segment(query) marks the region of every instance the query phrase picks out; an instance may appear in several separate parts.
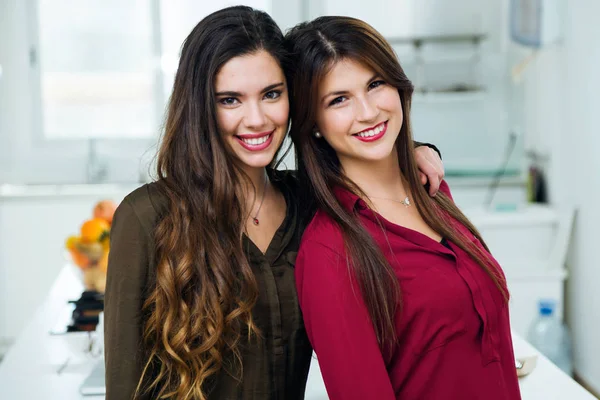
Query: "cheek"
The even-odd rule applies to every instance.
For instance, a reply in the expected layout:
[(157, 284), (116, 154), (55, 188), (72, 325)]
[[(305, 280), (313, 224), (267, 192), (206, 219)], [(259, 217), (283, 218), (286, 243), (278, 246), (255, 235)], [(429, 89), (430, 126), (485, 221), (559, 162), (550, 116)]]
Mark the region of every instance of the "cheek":
[(218, 128), (221, 134), (224, 135), (231, 134), (235, 134), (235, 128), (237, 124), (235, 122), (236, 118), (234, 110), (218, 109), (216, 113)]
[(285, 101), (281, 101), (277, 103), (272, 111), (272, 120), (279, 126), (283, 126), (287, 127), (287, 125), (289, 118), (289, 103), (286, 97)]
[(390, 90), (386, 90), (382, 95), (380, 102), (380, 106), (384, 109), (398, 117), (401, 121), (403, 117), (402, 105), (399, 94), (395, 89), (390, 88)]
[(330, 137), (339, 136), (346, 136), (350, 131), (354, 118), (353, 112), (351, 107), (342, 107), (344, 108), (326, 110), (321, 116), (318, 124), (323, 133)]

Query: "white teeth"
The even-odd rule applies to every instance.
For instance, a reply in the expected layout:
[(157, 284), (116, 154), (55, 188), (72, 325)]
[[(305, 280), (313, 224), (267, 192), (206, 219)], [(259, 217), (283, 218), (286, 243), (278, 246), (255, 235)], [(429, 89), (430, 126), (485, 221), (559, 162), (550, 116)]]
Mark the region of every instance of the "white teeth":
[(357, 136), (365, 138), (366, 137), (371, 137), (376, 135), (382, 132), (384, 128), (384, 125), (382, 124), (377, 127), (373, 129), (363, 132), (357, 134)]
[(270, 135), (268, 135), (258, 138), (245, 138), (241, 137), (241, 140), (247, 144), (252, 145), (254, 146), (263, 144), (268, 140), (269, 136)]

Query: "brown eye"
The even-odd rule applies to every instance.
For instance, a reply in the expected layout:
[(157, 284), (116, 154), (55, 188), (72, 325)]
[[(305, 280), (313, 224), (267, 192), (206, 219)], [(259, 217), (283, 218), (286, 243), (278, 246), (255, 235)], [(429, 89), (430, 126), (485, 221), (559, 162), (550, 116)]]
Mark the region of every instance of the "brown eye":
[(238, 101), (236, 98), (232, 97), (226, 97), (228, 98), (223, 98), (219, 100), (219, 103), (225, 105), (225, 106), (229, 106), (236, 105)]
[(382, 80), (377, 80), (379, 81), (375, 81), (368, 85), (370, 90), (386, 84), (386, 82)]
[(332, 100), (329, 104), (329, 106), (333, 106), (342, 103), (344, 100), (345, 102), (346, 97), (344, 96), (340, 96)]
[(280, 97), (281, 95), (281, 91), (273, 90), (275, 91), (270, 91), (266, 93), (264, 97), (267, 99), (272, 100), (274, 100)]

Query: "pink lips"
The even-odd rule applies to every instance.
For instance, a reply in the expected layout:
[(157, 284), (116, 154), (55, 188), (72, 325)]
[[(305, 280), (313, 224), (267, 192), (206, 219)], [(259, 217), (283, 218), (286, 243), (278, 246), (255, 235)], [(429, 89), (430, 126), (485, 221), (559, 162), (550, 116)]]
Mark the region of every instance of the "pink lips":
[[(273, 131), (260, 133), (256, 134), (245, 134), (241, 136), (236, 136), (236, 138), (241, 145), (246, 149), (250, 151), (260, 151), (265, 149), (269, 147), (273, 139), (274, 129)], [(251, 144), (245, 142), (242, 138), (247, 139), (263, 138), (268, 135), (267, 140), (263, 143), (255, 145)]]
[[(362, 137), (357, 134), (352, 135), (359, 140), (365, 142), (373, 142), (383, 137), (385, 134), (387, 130), (388, 122), (386, 121), (383, 126), (383, 130), (379, 133), (373, 136), (369, 137)], [(380, 124), (368, 129), (360, 132), (359, 133), (367, 131), (375, 128), (381, 125), (382, 124)]]

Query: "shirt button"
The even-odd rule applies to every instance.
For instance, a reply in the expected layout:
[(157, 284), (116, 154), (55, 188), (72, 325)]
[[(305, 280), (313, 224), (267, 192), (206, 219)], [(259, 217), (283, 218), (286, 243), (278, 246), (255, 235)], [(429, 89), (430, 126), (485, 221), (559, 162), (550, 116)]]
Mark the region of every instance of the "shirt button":
[(361, 199), (357, 201), (356, 205), (356, 209), (362, 211), (367, 209), (367, 206), (365, 202)]

